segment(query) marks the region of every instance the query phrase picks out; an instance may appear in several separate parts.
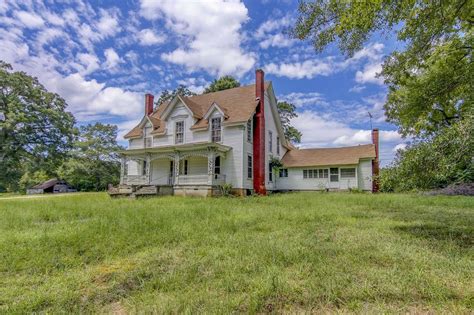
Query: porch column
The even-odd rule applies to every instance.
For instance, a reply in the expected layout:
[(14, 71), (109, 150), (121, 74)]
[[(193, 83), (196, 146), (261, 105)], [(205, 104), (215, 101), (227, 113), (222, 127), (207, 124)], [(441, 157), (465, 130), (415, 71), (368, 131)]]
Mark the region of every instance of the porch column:
[(180, 162), (180, 156), (179, 152), (176, 152), (175, 155), (174, 172), (175, 178), (174, 183), (175, 185), (179, 184), (179, 172), (180, 166), (179, 168)]
[(151, 157), (149, 153), (147, 153), (145, 158), (146, 164), (146, 180), (147, 184), (150, 184), (151, 180), (151, 170), (150, 172), (151, 166)]
[(123, 156), (121, 158), (121, 163), (120, 180), (120, 184), (123, 185), (124, 183), (125, 170), (126, 162), (126, 158), (127, 157)]
[(213, 151), (208, 151), (208, 184), (211, 185), (212, 185), (213, 181), (215, 164), (215, 152)]

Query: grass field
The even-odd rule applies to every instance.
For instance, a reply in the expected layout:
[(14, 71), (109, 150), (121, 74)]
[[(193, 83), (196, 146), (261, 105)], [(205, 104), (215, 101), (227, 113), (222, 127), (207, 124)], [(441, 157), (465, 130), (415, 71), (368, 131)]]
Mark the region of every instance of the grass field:
[(122, 199), (112, 200), (105, 194), (83, 194), (33, 199), (0, 199), (0, 313), (49, 312), (202, 312), (211, 313), (279, 311), (283, 312), (332, 311), (369, 313), (388, 312), (424, 312), (428, 311), (472, 312), (474, 307), (474, 197), (429, 197), (413, 195), (394, 195), (295, 193), (266, 197), (201, 199), (170, 197), (135, 200)]

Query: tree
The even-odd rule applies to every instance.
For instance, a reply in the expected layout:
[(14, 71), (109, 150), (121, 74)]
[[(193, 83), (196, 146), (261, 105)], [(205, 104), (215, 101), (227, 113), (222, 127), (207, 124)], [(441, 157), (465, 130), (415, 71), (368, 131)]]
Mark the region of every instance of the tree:
[(227, 75), (217, 79), (216, 79), (211, 83), (209, 87), (208, 87), (204, 90), (204, 94), (220, 91), (233, 88), (238, 87), (240, 86), (240, 82), (237, 81), (234, 77)]
[(291, 141), (295, 143), (300, 143), (302, 134), (294, 127), (290, 123), (292, 119), (297, 117), (296, 108), (293, 104), (286, 102), (278, 102), (277, 105), (278, 110), (284, 131), (286, 138)]
[(15, 72), (9, 64), (0, 61), (0, 118), (0, 189), (17, 190), (20, 177), (27, 171), (32, 172), (43, 170), (49, 176), (53, 176), (57, 166), (64, 158), (71, 145), (74, 138), (74, 117), (70, 113), (65, 111), (67, 104), (59, 95), (47, 91), (36, 78), (30, 76), (23, 72)]
[(193, 96), (197, 94), (191, 91), (184, 85), (180, 85), (174, 90), (170, 91), (166, 90), (162, 91), (159, 98), (158, 99), (155, 103), (157, 107), (161, 105), (163, 103), (171, 101), (176, 95), (187, 96)]
[(341, 51), (351, 57), (374, 33), (394, 31), (398, 39), (405, 42), (404, 49), (393, 53), (384, 61), (381, 74), (389, 88), (387, 101), (385, 105), (388, 121), (397, 124), (401, 134), (428, 137), (442, 128), (450, 126), (460, 120), (468, 107), (472, 106), (473, 96), (473, 66), (472, 59), (473, 27), (472, 2), (465, 0), (441, 1), (395, 1), (391, 0), (369, 1), (346, 1), (331, 0), (311, 2), (305, 1), (300, 3), (298, 20), (291, 33), (299, 39), (310, 39), (317, 51), (321, 51), (331, 43), (336, 41)]
[(382, 169), (381, 173), (380, 182), (382, 191), (391, 192), (408, 191), (422, 189), (431, 189), (446, 186), (453, 183), (466, 183), (474, 181), (474, 162), (472, 158), (474, 154), (474, 113), (467, 113), (464, 119), (452, 124), (450, 128), (445, 128), (427, 141), (415, 141), (406, 149), (398, 152), (394, 161), (390, 166)]
[(117, 144), (117, 126), (99, 123), (95, 123), (80, 127), (79, 137), (75, 143), (74, 148), (71, 152), (71, 156), (67, 161), (63, 163), (58, 171), (61, 178), (66, 180), (72, 185), (80, 190), (93, 190), (98, 191), (106, 189), (108, 184), (116, 184), (119, 182), (120, 166), (120, 161), (118, 152), (124, 148)]

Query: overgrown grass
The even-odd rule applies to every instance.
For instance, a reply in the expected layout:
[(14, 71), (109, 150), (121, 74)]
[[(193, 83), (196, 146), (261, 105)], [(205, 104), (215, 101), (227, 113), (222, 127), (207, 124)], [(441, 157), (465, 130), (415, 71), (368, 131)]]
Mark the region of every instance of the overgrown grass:
[(265, 197), (204, 199), (169, 197), (139, 200), (111, 199), (105, 194), (73, 195), (34, 199), (0, 200), (0, 313), (51, 312), (208, 312), (212, 313), (281, 311), (286, 312), (329, 311), (388, 312), (420, 312), (433, 311), (472, 312), (474, 305), (474, 199), (467, 197), (433, 197), (410, 195), (393, 195), (294, 193)]

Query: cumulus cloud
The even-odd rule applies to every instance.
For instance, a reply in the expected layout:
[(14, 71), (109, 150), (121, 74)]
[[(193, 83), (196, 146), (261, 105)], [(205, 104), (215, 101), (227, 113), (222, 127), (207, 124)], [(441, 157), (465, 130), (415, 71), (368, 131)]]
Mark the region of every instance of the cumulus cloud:
[(274, 63), (267, 64), (264, 68), (267, 73), (275, 75), (279, 77), (286, 77), (294, 79), (301, 79), (305, 78), (309, 79), (313, 78), (317, 76), (328, 76), (334, 72), (334, 68), (328, 63), (322, 61), (316, 60), (307, 60), (303, 62), (287, 63), (276, 64)]
[(113, 48), (109, 48), (104, 51), (104, 55), (106, 59), (105, 64), (104, 64), (107, 69), (113, 69), (117, 67), (122, 61), (122, 60), (117, 53)]
[(265, 22), (261, 24), (255, 33), (255, 37), (259, 42), (260, 47), (266, 49), (270, 47), (288, 47), (294, 44), (295, 40), (290, 38), (287, 35), (283, 34), (283, 29), (290, 26), (292, 23), (292, 19), (288, 16), (283, 17), (275, 19), (275, 18), (270, 19)]
[(152, 29), (142, 29), (137, 35), (140, 44), (146, 46), (154, 45), (159, 44), (165, 42), (166, 38), (164, 35), (158, 35), (154, 33)]
[(118, 19), (119, 17), (119, 13), (118, 9), (113, 9), (108, 11), (104, 9), (100, 10), (100, 18), (96, 26), (98, 30), (103, 37), (106, 37), (114, 35), (118, 32), (119, 32), (121, 28), (120, 28)]
[(44, 20), (38, 15), (34, 13), (26, 11), (16, 11), (14, 15), (25, 27), (33, 29), (38, 28), (40, 28), (44, 26)]
[[(383, 80), (375, 77), (381, 69), (384, 45), (380, 43), (372, 43), (355, 53), (353, 57), (345, 60), (336, 59), (332, 57), (321, 59), (312, 58), (303, 61), (299, 60), (284, 61), (279, 63), (270, 63), (264, 67), (269, 74), (273, 74), (280, 77), (287, 77), (293, 79), (311, 79), (317, 76), (326, 76), (359, 66), (365, 62), (362, 71), (357, 71), (355, 79), (357, 83), (368, 83), (383, 84)], [(300, 55), (297, 54), (292, 56), (300, 59)]]
[(248, 10), (242, 2), (218, 0), (206, 1), (187, 1), (183, 0), (167, 1), (141, 0), (141, 14), (146, 18), (152, 20), (163, 18), (168, 28), (178, 35), (178, 48), (171, 52), (163, 53), (161, 57), (165, 61), (184, 66), (190, 71), (204, 70), (211, 74), (220, 76), (228, 74), (242, 76), (255, 65), (255, 58), (253, 54), (244, 52), (240, 46), (242, 38), (239, 32), (242, 26), (248, 19)]
[(313, 106), (323, 105), (327, 105), (327, 101), (324, 98), (322, 94), (317, 92), (302, 93), (296, 92), (295, 92), (288, 94), (280, 96), (279, 95), (279, 100), (284, 101), (286, 101), (293, 104), (297, 107), (302, 107), (310, 105)]

